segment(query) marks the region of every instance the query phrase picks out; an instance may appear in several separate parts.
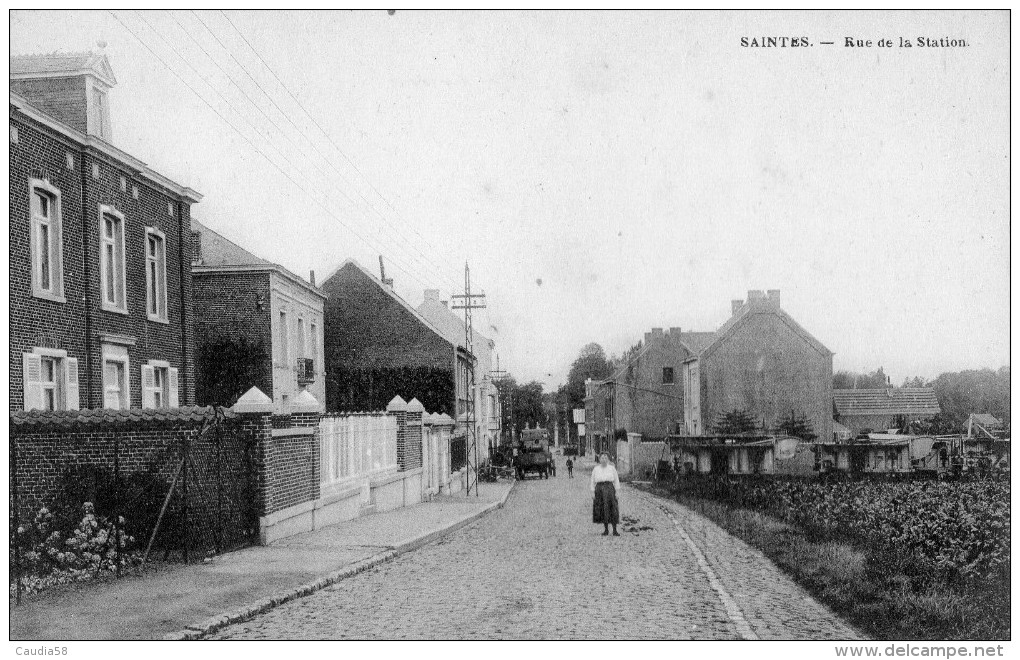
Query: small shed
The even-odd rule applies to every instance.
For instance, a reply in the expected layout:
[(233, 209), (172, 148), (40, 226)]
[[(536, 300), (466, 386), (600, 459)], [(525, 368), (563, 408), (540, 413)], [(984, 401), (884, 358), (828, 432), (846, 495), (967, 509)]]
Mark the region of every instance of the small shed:
[(787, 474), (810, 473), (813, 468), (813, 458), (810, 454), (810, 446), (797, 438), (786, 436), (677, 436), (668, 436), (667, 443), (682, 472), (706, 474)]

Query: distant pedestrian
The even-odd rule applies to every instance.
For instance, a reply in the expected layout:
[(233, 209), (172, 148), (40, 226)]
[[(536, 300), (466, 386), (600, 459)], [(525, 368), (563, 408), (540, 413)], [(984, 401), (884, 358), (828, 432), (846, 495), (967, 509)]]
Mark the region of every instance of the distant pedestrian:
[(566, 461), (566, 465), (568, 472), (569, 479), (573, 477), (573, 466), (574, 464), (572, 458), (568, 457)]
[(605, 525), (603, 535), (609, 535), (609, 526), (612, 525), (614, 536), (620, 536), (616, 528), (619, 522), (619, 507), (617, 495), (620, 485), (618, 474), (614, 466), (610, 464), (608, 454), (602, 453), (599, 457), (599, 463), (593, 469), (590, 481), (590, 487), (594, 497), (593, 502), (593, 523)]

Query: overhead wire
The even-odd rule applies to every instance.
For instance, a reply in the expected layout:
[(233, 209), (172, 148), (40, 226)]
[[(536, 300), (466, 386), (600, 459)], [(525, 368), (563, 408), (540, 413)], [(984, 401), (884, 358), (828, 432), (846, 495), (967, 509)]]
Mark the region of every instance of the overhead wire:
[[(255, 151), (277, 170), (289, 181), (322, 208), (331, 218), (358, 238), (367, 246), (379, 250), (377, 246), (334, 214), (330, 209), (286, 172), (281, 166), (264, 152), (257, 145), (218, 110), (193, 86), (170, 65), (136, 32), (111, 10), (107, 10), (133, 37), (169, 71), (188, 88), (225, 123), (246, 142)], [(396, 267), (410, 277), (423, 285), (428, 286), (426, 282), (402, 266), (395, 260), (391, 260)], [(289, 161), (281, 152), (284, 160)], [(158, 32), (154, 30), (158, 36), (162, 37)], [(203, 79), (214, 91), (210, 84)]]
[[(231, 49), (194, 10), (190, 10), (192, 14), (220, 47), (240, 68), (245, 75), (262, 93), (293, 128), (312, 148), (322, 159), (364, 202), (366, 206), (378, 216), (381, 221), (397, 233), (391, 236), (394, 240), (404, 242), (409, 248), (406, 253), (415, 252), (418, 256), (418, 263), (430, 269), (436, 269), (441, 277), (445, 279), (449, 277), (442, 269), (441, 265), (436, 263), (399, 233), (399, 228), (392, 224), (384, 214), (378, 210), (358, 188), (333, 162), (329, 157), (320, 150), (316, 142), (291, 119), (290, 113), (284, 110), (241, 61), (237, 59)], [(189, 32), (188, 35), (214, 63), (246, 97), (254, 105), (258, 105), (232, 78), (199, 43)], [(187, 29), (167, 10), (168, 14), (173, 18), (180, 28), (187, 33)], [(356, 202), (344, 193), (345, 197), (356, 207)], [(263, 112), (263, 116), (269, 117)]]
[[(278, 131), (282, 134), (285, 134), (284, 129), (271, 117), (265, 112), (262, 108), (234, 78), (220, 64), (216, 59), (195, 36), (191, 34), (187, 27), (182, 24), (168, 9), (167, 13), (170, 17), (185, 34), (202, 52), (214, 65), (244, 97), (251, 106), (256, 110)], [(411, 263), (417, 263), (418, 267), (422, 267), (426, 272), (434, 270), (438, 268), (436, 264), (429, 261), (419, 252), (417, 253), (424, 258), (417, 258), (406, 248), (403, 250), (409, 258)], [(297, 132), (309, 142), (324, 161), (332, 167), (332, 163), (316, 148), (314, 142), (309, 139), (293, 122), (282, 109), (276, 106)], [(337, 191), (344, 197), (354, 210), (362, 214), (365, 219), (369, 220), (368, 216), (364, 212), (357, 203), (342, 187), (336, 186)], [(205, 28), (228, 54), (233, 56), (226, 47), (206, 25), (202, 22)], [(297, 149), (301, 156), (310, 160), (314, 160), (310, 155), (298, 146)], [(404, 247), (399, 245), (401, 237), (392, 233), (388, 232), (389, 236), (392, 240), (397, 241), (399, 247)], [(387, 226), (396, 231), (396, 228), (386, 221), (385, 217), (379, 215)], [(348, 185), (352, 185), (334, 166), (333, 168), (344, 180)], [(142, 19), (152, 30), (153, 28), (143, 16)], [(251, 80), (262, 89), (254, 79)], [(325, 192), (328, 196), (328, 190), (333, 189), (332, 186)], [(196, 17), (201, 23), (201, 18), (196, 15)], [(270, 140), (270, 138), (267, 134), (265, 139)], [(229, 105), (229, 101), (220, 95), (226, 101)], [(288, 163), (294, 166), (288, 159)], [(266, 94), (264, 89), (262, 94)], [(306, 173), (302, 172), (303, 176)]]
[[(305, 115), (334, 148), (371, 189), (396, 216), (398, 220), (406, 222), (398, 211), (361, 170), (357, 166), (321, 125), (278, 75), (272, 67), (227, 14), (223, 10), (219, 11), (256, 57), (257, 57), (264, 67), (297, 105)], [(438, 253), (438, 249), (408, 223), (410, 230), (426, 245)]]

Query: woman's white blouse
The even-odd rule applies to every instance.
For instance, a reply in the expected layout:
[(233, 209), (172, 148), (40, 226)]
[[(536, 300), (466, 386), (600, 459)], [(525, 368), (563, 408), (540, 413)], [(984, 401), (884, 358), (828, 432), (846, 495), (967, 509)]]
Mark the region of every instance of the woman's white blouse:
[(592, 471), (590, 483), (590, 489), (594, 493), (596, 484), (600, 482), (612, 482), (617, 493), (620, 491), (620, 484), (618, 474), (614, 466), (610, 464), (604, 467), (600, 465), (596, 465)]

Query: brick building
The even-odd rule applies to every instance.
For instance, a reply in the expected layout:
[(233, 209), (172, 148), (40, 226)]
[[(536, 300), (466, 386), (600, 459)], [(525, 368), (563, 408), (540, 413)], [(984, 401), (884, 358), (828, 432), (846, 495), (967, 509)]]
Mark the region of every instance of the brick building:
[(326, 297), (318, 288), (279, 265), (258, 257), (193, 219), (191, 225), (195, 247), (192, 265), (195, 313), (196, 379), (196, 400), (202, 405), (230, 405), (253, 386), (271, 396), (276, 413), (286, 413), (297, 396), (307, 390), (323, 407), (325, 402), (324, 363), (324, 305)]
[(626, 362), (607, 380), (588, 384), (587, 398), (591, 399), (591, 423), (586, 425), (586, 432), (594, 439), (608, 437), (616, 428), (641, 434), (645, 440), (661, 440), (670, 434), (680, 432), (683, 427), (683, 388), (680, 375), (684, 361), (702, 351), (715, 336), (713, 332), (682, 332), (680, 328), (674, 327), (665, 332), (662, 328), (654, 328), (644, 335), (643, 342), (632, 349)]
[(330, 411), (366, 411), (383, 409), (395, 395), (405, 400), (418, 399), (428, 411), (455, 417), (465, 411), (468, 399), (466, 384), (468, 369), (474, 369), (474, 358), (393, 291), (391, 283), (382, 281), (353, 260), (347, 260), (322, 283), (321, 288), (326, 295), (325, 322), (326, 407)]
[(731, 317), (715, 334), (714, 339), (695, 355), (685, 359), (680, 376), (683, 387), (685, 431), (689, 435), (709, 434), (722, 413), (735, 410), (747, 411), (754, 421), (769, 431), (792, 413), (808, 422), (814, 434), (823, 439), (832, 438), (832, 353), (781, 309), (779, 290), (765, 292), (751, 290), (746, 301), (733, 300)]
[(105, 54), (11, 56), (9, 125), (10, 135), (10, 409), (155, 408), (192, 404), (194, 396), (191, 277), (190, 207), (202, 198), (193, 190), (167, 179), (112, 144), (108, 94), (116, 82)]

